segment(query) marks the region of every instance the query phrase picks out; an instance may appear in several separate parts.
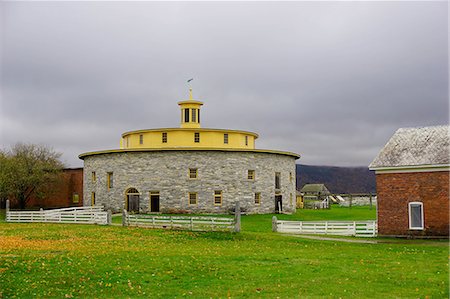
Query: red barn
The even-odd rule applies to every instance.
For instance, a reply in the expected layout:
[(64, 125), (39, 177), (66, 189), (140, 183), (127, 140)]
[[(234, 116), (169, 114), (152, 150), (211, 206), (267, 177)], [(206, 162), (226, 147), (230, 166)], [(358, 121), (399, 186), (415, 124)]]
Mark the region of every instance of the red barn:
[(368, 168), (375, 171), (376, 176), (378, 203), (377, 215), (378, 221), (378, 230), (380, 235), (401, 236), (449, 236), (449, 126), (432, 126), (434, 127), (411, 128), (401, 128), (395, 133)]
[(62, 173), (59, 181), (54, 184), (45, 192), (45, 196), (41, 198), (32, 195), (27, 203), (26, 207), (53, 208), (58, 208), (76, 206), (83, 206), (83, 168), (71, 168), (69, 169), (64, 169)]

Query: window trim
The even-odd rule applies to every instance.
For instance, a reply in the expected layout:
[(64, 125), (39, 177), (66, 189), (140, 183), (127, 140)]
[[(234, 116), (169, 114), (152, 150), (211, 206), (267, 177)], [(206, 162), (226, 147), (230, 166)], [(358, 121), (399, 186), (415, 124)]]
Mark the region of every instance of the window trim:
[[(189, 168), (188, 171), (188, 175), (189, 179), (197, 179), (198, 177), (198, 168)], [(193, 172), (191, 171), (195, 171), (195, 177), (192, 177)]]
[[(423, 202), (408, 202), (408, 213), (409, 229), (412, 230), (424, 230), (424, 211)], [(421, 227), (413, 227), (412, 224), (412, 218), (411, 220), (412, 213), (411, 213), (413, 205), (420, 206), (421, 210)]]
[[(188, 205), (190, 206), (199, 204), (198, 203), (198, 193), (196, 192), (188, 192)], [(195, 195), (195, 203), (191, 203), (191, 195)]]
[(108, 190), (112, 189), (114, 185), (114, 181), (113, 172), (107, 172), (107, 188)]
[(275, 172), (275, 188), (276, 190), (280, 190), (281, 188), (281, 172)]
[(189, 113), (190, 111), (189, 110), (191, 109), (185, 108), (184, 111), (185, 109), (184, 114), (184, 121), (185, 123), (189, 123)]
[(72, 195), (72, 203), (77, 203), (77, 205), (80, 201), (80, 197), (78, 193), (76, 192), (75, 191)]
[(191, 118), (193, 123), (196, 123), (197, 121), (197, 117), (196, 117), (197, 115), (196, 110), (198, 109), (192, 108)]
[[(214, 196), (213, 200), (214, 202), (214, 206), (222, 206), (223, 200), (223, 194), (222, 190), (215, 190), (214, 192)], [(216, 198), (220, 198), (220, 203), (216, 203)]]
[(254, 195), (254, 204), (258, 206), (262, 205), (261, 204), (261, 192), (255, 192)]

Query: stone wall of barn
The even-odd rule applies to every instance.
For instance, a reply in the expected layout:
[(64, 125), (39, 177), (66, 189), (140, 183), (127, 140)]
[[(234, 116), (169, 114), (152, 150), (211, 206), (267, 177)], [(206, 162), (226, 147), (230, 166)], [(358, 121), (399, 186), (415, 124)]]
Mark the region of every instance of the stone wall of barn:
[[(376, 177), (378, 201), (378, 227), (379, 235), (398, 235), (440, 236), (449, 236), (449, 171), (441, 171), (439, 172), (390, 173), (377, 173)], [(422, 202), (424, 214), (424, 230), (409, 230), (408, 202)]]
[[(95, 192), (95, 203), (117, 212), (126, 207), (126, 191), (133, 187), (139, 192), (140, 204), (140, 212), (150, 212), (150, 192), (160, 192), (160, 212), (222, 213), (226, 213), (233, 209), (235, 201), (240, 201), (241, 207), (248, 213), (273, 213), (275, 209), (275, 195), (282, 195), (282, 208), (284, 212), (295, 212), (295, 157), (288, 155), (267, 152), (235, 151), (212, 151), (204, 150), (174, 151), (164, 151), (103, 153), (84, 157), (84, 205), (91, 205), (92, 192)], [(214, 191), (222, 191), (222, 205), (214, 205)], [(197, 204), (193, 205), (189, 203), (188, 195), (191, 191), (197, 193)], [(281, 188), (275, 189), (275, 172), (281, 172)], [(194, 179), (189, 178), (189, 168), (198, 168), (198, 178)], [(113, 186), (107, 189), (107, 173), (113, 173)], [(254, 180), (248, 179), (248, 170), (255, 170), (255, 176)], [(255, 193), (260, 193), (260, 204), (255, 204)], [(92, 172), (95, 172), (95, 180), (92, 179)]]

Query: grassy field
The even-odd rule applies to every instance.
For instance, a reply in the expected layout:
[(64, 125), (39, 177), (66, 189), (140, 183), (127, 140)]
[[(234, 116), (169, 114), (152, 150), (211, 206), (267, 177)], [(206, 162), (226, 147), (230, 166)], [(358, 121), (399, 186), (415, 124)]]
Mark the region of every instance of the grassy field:
[[(448, 298), (449, 292), (448, 277), (448, 247), (446, 242), (426, 242), (422, 244), (407, 242), (387, 244), (357, 244), (334, 241), (319, 241), (282, 236), (271, 232), (271, 215), (242, 216), (242, 233), (200, 233), (106, 226), (39, 224), (15, 224), (0, 222), (0, 298), (29, 298), (33, 297), (76, 298), (130, 298), (139, 297), (182, 298), (186, 297), (199, 298), (294, 298), (299, 297), (386, 298)], [(375, 217), (374, 211), (355, 207), (351, 209), (338, 208), (327, 211), (300, 211), (294, 215), (284, 215), (279, 218), (311, 220), (326, 217), (330, 220), (345, 219), (366, 219)]]

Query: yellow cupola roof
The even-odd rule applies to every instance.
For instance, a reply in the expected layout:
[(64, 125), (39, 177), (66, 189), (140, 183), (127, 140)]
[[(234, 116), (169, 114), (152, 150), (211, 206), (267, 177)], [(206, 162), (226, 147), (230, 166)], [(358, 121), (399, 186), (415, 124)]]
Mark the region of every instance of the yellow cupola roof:
[(200, 128), (200, 108), (203, 104), (203, 102), (199, 101), (193, 99), (192, 94), (192, 87), (189, 90), (189, 98), (190, 99), (178, 102), (181, 110), (181, 123), (180, 128)]

